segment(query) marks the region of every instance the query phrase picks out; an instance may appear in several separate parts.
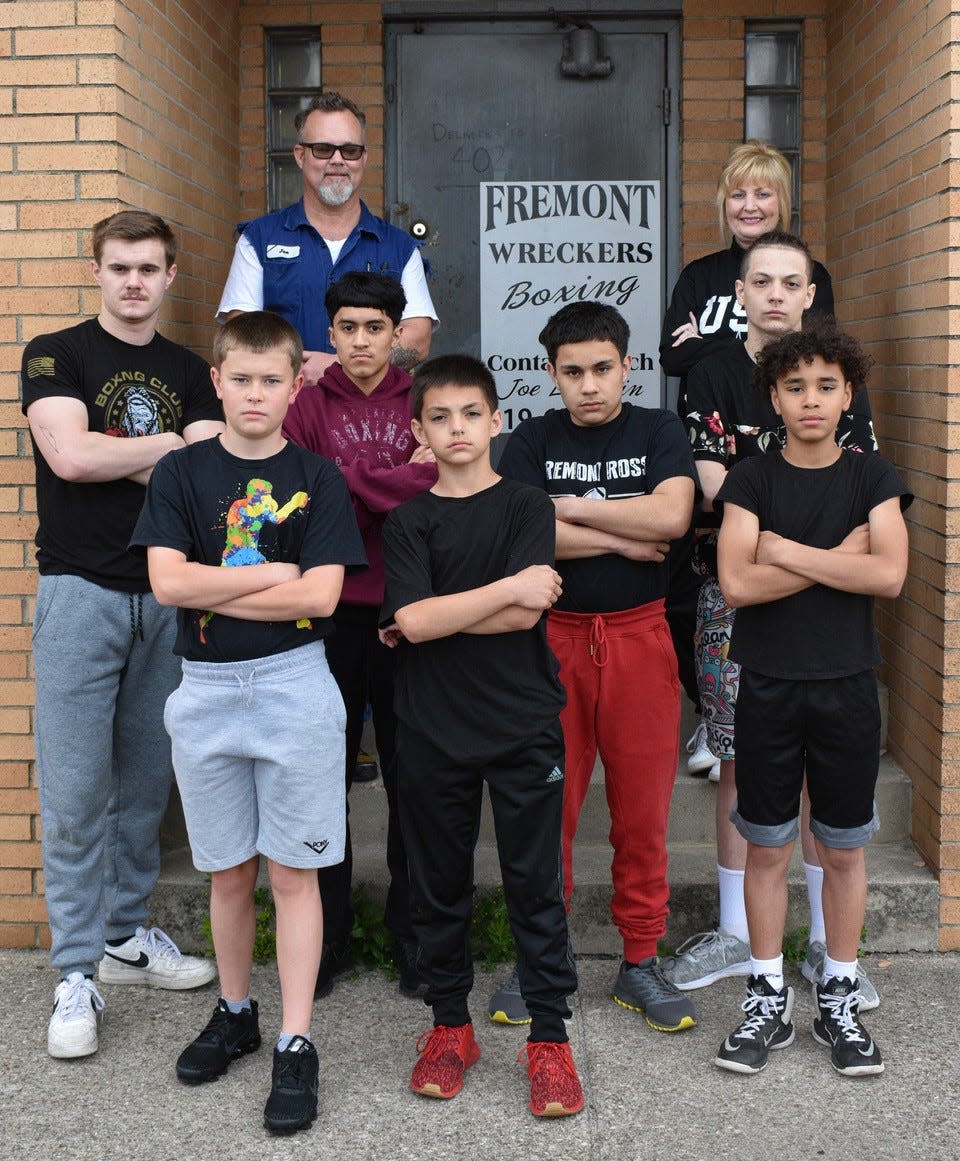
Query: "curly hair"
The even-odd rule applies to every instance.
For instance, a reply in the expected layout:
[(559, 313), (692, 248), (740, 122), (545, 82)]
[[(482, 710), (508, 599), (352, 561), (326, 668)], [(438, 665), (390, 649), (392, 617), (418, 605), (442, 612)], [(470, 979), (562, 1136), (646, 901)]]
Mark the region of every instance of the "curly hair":
[(758, 354), (752, 385), (765, 396), (786, 376), (803, 362), (809, 366), (818, 355), (825, 363), (839, 365), (845, 381), (850, 383), (854, 394), (865, 385), (868, 373), (873, 361), (853, 336), (837, 328), (831, 320), (813, 315), (800, 331), (792, 332), (764, 346)]

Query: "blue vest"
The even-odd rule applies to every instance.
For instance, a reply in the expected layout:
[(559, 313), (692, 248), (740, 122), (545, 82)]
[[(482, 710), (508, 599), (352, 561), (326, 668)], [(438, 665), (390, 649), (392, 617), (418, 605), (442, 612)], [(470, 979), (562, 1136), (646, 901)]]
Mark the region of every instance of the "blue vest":
[(263, 270), (263, 309), (273, 311), (285, 318), (297, 329), (307, 350), (333, 352), (328, 335), (330, 323), (324, 304), (324, 298), (329, 287), (348, 271), (368, 271), (385, 274), (400, 281), (402, 272), (417, 244), (408, 234), (371, 213), (362, 200), (360, 221), (344, 242), (337, 262), (333, 265), (327, 245), (306, 217), (302, 201), (241, 225), (239, 229), (255, 250)]

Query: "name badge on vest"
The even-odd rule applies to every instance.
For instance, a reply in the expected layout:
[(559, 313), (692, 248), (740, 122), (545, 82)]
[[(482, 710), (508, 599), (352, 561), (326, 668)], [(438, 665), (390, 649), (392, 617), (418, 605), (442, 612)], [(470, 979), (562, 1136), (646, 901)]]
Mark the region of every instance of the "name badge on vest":
[(268, 244), (266, 248), (266, 259), (290, 259), (299, 257), (300, 251), (300, 245)]

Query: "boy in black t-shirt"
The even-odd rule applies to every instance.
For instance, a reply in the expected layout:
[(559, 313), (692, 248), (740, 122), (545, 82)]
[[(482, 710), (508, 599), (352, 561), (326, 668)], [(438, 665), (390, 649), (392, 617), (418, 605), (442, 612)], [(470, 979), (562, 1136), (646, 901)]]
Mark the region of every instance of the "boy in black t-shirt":
[(323, 914), (315, 869), (342, 860), (344, 840), (344, 708), (325, 659), (323, 639), (329, 632), (346, 567), (366, 563), (344, 480), (334, 464), (283, 439), (280, 424), (302, 384), (302, 347), (296, 331), (277, 315), (254, 311), (225, 323), (215, 341), (213, 380), (227, 420), (224, 435), (167, 455), (154, 470), (131, 546), (146, 548), (151, 583), (159, 601), (178, 606), (177, 652), (184, 658), (182, 683), (167, 701), (165, 714), (195, 867), (211, 873), (211, 924), (222, 993), (211, 1021), (176, 1061), (177, 1076), (190, 1085), (222, 1074), (233, 1059), (260, 1047), (257, 1004), (250, 999), (255, 887), (261, 854), (266, 856), (277, 915), (277, 953), (283, 1012), (264, 1124), (282, 1134), (308, 1126), (317, 1113), (318, 1056), (310, 1040), (311, 1008), (322, 943)]
[(503, 424), (493, 379), (483, 364), (461, 355), (428, 361), (416, 374), (411, 397), (414, 435), (435, 455), (440, 475), (436, 486), (393, 510), (383, 527), (386, 580), (381, 639), (399, 647), (396, 693), (399, 804), (413, 892), (413, 921), (435, 1026), (422, 1039), (410, 1083), (414, 1093), (448, 1099), (461, 1091), (464, 1072), (480, 1057), (467, 1004), (474, 977), (469, 945), (474, 849), (479, 828), (483, 781), (487, 782), (494, 815), (506, 905), (517, 947), (520, 984), (533, 1021), (526, 1052), (534, 1116), (564, 1116), (582, 1110), (583, 1096), (563, 1022), (571, 1014), (565, 999), (577, 986), (560, 883), (560, 848), (564, 753), (558, 714), (565, 701), (555, 661), (547, 645), (542, 615), (560, 595), (560, 578), (553, 568), (555, 545), (553, 507), (541, 491), (500, 478), (492, 469), (488, 446)]
[(864, 455), (838, 448), (834, 435), (856, 387), (865, 380), (868, 363), (856, 340), (824, 323), (769, 343), (759, 354), (755, 385), (769, 396), (787, 432), (784, 449), (744, 460), (729, 472), (715, 500), (724, 509), (718, 547), (718, 578), (728, 604), (737, 609), (730, 654), (742, 667), (735, 716), (737, 805), (732, 819), (748, 845), (744, 884), (752, 961), (742, 1022), (720, 1047), (714, 1063), (733, 1072), (754, 1073), (765, 1067), (768, 1051), (793, 1043), (793, 992), (783, 981), (782, 939), (787, 900), (787, 868), (798, 831), (797, 820), (805, 771), (811, 806), (811, 828), (822, 864), (826, 949), (822, 978), (813, 984), (818, 1011), (813, 1038), (831, 1048), (833, 1067), (845, 1076), (873, 1075), (884, 1070), (880, 1051), (861, 1023), (856, 954), (867, 901), (864, 845), (878, 828), (873, 800), (879, 760), (880, 719), (874, 670), (880, 660), (873, 624), (873, 596), (898, 596), (907, 570), (908, 540), (902, 511), (912, 500), (892, 467), (878, 455)]
[[(702, 987), (728, 975), (750, 975), (750, 954), (743, 885), (747, 845), (729, 817), (736, 801), (734, 715), (740, 667), (728, 655), (735, 612), (725, 603), (716, 575), (716, 542), (720, 521), (712, 502), (729, 469), (739, 461), (783, 447), (787, 435), (767, 393), (762, 395), (752, 387), (757, 355), (766, 344), (802, 327), (804, 312), (816, 299), (812, 278), (815, 265), (804, 241), (780, 230), (760, 236), (744, 253), (735, 292), (748, 321), (744, 342), (729, 343), (725, 350), (698, 362), (687, 376), (687, 427), (703, 493), (693, 560), (703, 581), (698, 600), (694, 651), (708, 748), (721, 760), (715, 805), (719, 922), (714, 930), (692, 934), (664, 965), (664, 972), (682, 991)], [(810, 915), (807, 952), (801, 971), (811, 982), (821, 977), (825, 942), (821, 897), (823, 876), (805, 810), (801, 825), (801, 844)], [(857, 390), (835, 433), (838, 446), (870, 454), (878, 451), (866, 388)], [(861, 1012), (879, 1006), (879, 995), (860, 969)]]
[(671, 795), (677, 767), (680, 706), (676, 658), (664, 614), (670, 541), (688, 530), (694, 505), (696, 472), (680, 418), (664, 409), (633, 406), (621, 398), (630, 368), (628, 325), (620, 313), (607, 304), (583, 302), (566, 306), (550, 318), (540, 337), (564, 408), (526, 421), (513, 433), (498, 468), (504, 475), (544, 489), (553, 502), (563, 594), (547, 618), (548, 641), (558, 660), (568, 702), (561, 717), (567, 757), (563, 828), (564, 890), (570, 900), (573, 840), (599, 748), (611, 817), (613, 897), (610, 910), (623, 940), (623, 957), (612, 998), (623, 1007), (641, 1012), (656, 1031), (673, 1032), (691, 1028), (697, 1019), (693, 1003), (663, 976), (656, 945), (665, 932), (668, 900), (666, 837)]

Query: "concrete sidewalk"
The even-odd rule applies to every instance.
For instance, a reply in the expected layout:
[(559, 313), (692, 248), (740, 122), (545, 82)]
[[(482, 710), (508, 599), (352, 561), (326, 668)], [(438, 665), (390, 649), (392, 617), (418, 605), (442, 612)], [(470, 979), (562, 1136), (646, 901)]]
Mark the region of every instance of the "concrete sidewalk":
[(665, 1158), (687, 1161), (916, 1158), (947, 1161), (960, 1153), (960, 1036), (957, 1017), (960, 956), (912, 953), (863, 961), (882, 995), (881, 1007), (864, 1018), (884, 1052), (887, 1069), (881, 1077), (853, 1081), (833, 1073), (827, 1052), (811, 1038), (812, 1000), (796, 968), (788, 968), (796, 993), (797, 1040), (754, 1078), (723, 1073), (710, 1063), (717, 1047), (738, 1020), (743, 981), (735, 978), (693, 994), (701, 1016), (697, 1028), (674, 1036), (653, 1032), (639, 1015), (619, 1008), (608, 998), (618, 965), (612, 959), (579, 960), (581, 984), (569, 1028), (588, 1103), (582, 1115), (539, 1122), (527, 1110), (527, 1077), (515, 1058), (525, 1040), (524, 1030), (494, 1026), (485, 1017), (487, 997), (499, 978), (479, 970), (472, 1005), (482, 1055), (457, 1099), (447, 1102), (417, 1098), (407, 1089), (416, 1037), (431, 1024), (424, 1004), (406, 999), (379, 972), (343, 979), (316, 1008), (313, 1032), (321, 1060), (320, 1113), (312, 1129), (284, 1139), (266, 1134), (260, 1121), (270, 1078), (270, 1047), (278, 1026), (279, 1004), (275, 966), (255, 968), (254, 994), (260, 1001), (264, 1046), (215, 1083), (187, 1089), (173, 1075), (175, 1056), (209, 1019), (217, 988), (179, 994), (105, 985), (101, 990), (107, 1004), (99, 1054), (81, 1061), (52, 1061), (45, 1052), (46, 1023), (56, 980), (42, 952), (0, 952), (3, 1021), (0, 1030), (1, 1158), (54, 1157), (77, 1161), (195, 1161), (287, 1158), (455, 1161), (537, 1161), (550, 1158), (626, 1161)]

